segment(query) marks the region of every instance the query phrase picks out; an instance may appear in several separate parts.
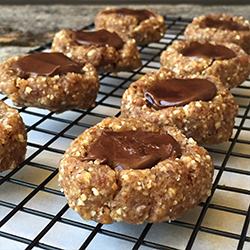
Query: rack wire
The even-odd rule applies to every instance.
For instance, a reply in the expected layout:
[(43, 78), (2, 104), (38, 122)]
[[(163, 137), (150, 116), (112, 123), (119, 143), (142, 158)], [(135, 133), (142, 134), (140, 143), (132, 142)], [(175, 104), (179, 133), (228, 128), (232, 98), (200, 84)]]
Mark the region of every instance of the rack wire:
[[(67, 202), (58, 185), (57, 178), (59, 161), (70, 142), (86, 129), (97, 123), (107, 116), (120, 116), (120, 103), (122, 95), (128, 86), (147, 72), (156, 70), (160, 67), (159, 60), (160, 54), (173, 42), (184, 38), (183, 33), (186, 26), (191, 20), (178, 17), (165, 17), (165, 21), (168, 28), (164, 37), (159, 42), (139, 47), (140, 52), (143, 63), (142, 67), (132, 72), (120, 72), (117, 76), (107, 73), (100, 76), (100, 89), (95, 107), (88, 110), (81, 110), (75, 109), (59, 114), (31, 107), (17, 108), (25, 123), (28, 134), (28, 143), (26, 159), (18, 168), (0, 173), (0, 249), (33, 249), (37, 250), (42, 249), (54, 250), (63, 249), (71, 250), (80, 249), (94, 250), (99, 249), (121, 249), (145, 250), (156, 249), (184, 249), (188, 250), (201, 249), (205, 250), (216, 249), (245, 249), (250, 249), (250, 229), (249, 225), (250, 217), (250, 81), (249, 77), (241, 86), (231, 90), (239, 105), (239, 113), (236, 120), (232, 136), (228, 142), (207, 147), (215, 166), (215, 171), (211, 196), (205, 202), (200, 204), (194, 209), (175, 221), (153, 224), (132, 225), (124, 223), (115, 223), (111, 225), (104, 225), (94, 222), (86, 222), (74, 211), (69, 208)], [(30, 52), (35, 52), (50, 49), (51, 44), (49, 44)], [(9, 99), (0, 93), (0, 98), (4, 100), (8, 105), (13, 106)], [(87, 29), (93, 29), (95, 25), (91, 24)]]

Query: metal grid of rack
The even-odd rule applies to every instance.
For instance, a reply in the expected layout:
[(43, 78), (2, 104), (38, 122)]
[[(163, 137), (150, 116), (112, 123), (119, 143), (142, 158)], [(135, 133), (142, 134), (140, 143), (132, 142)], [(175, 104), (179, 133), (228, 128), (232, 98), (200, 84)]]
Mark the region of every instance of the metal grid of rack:
[[(143, 63), (142, 67), (132, 72), (122, 72), (117, 75), (109, 74), (100, 75), (100, 89), (95, 107), (88, 110), (73, 110), (58, 114), (35, 108), (17, 108), (24, 120), (28, 134), (28, 143), (26, 159), (16, 170), (1, 172), (0, 179), (0, 249), (46, 249), (51, 250), (66, 249), (70, 250), (81, 249), (93, 250), (98, 249), (118, 249), (122, 250), (133, 249), (147, 250), (152, 249), (245, 249), (250, 249), (250, 228), (249, 224), (250, 216), (250, 81), (249, 77), (241, 86), (231, 90), (240, 107), (236, 120), (232, 136), (228, 142), (217, 145), (206, 147), (211, 154), (215, 167), (215, 171), (212, 192), (211, 196), (205, 202), (175, 221), (155, 224), (132, 225), (124, 223), (115, 223), (111, 225), (104, 225), (94, 222), (86, 222), (67, 206), (67, 202), (58, 185), (57, 178), (59, 161), (70, 142), (86, 129), (102, 120), (106, 116), (120, 116), (120, 103), (122, 95), (128, 86), (147, 72), (156, 70), (160, 67), (159, 60), (160, 54), (169, 45), (177, 40), (183, 39), (183, 32), (190, 19), (165, 17), (165, 21), (168, 28), (164, 37), (157, 43), (152, 43), (146, 46), (139, 47)], [(8, 105), (13, 106), (11, 101), (0, 92), (0, 96)], [(40, 51), (50, 49), (50, 44), (36, 49)], [(86, 28), (93, 29), (93, 24)]]

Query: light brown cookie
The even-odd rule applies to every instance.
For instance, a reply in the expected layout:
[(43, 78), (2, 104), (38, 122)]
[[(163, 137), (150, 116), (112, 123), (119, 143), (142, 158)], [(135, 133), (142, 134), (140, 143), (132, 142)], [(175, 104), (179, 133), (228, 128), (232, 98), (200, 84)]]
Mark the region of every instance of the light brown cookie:
[(216, 43), (212, 41), (210, 42), (200, 42), (188, 40), (181, 40), (169, 46), (166, 50), (162, 52), (160, 59), (161, 65), (179, 74), (189, 74), (212, 75), (218, 77), (226, 88), (231, 88), (236, 87), (246, 80), (250, 73), (250, 57), (242, 48), (235, 44), (231, 43)]
[[(156, 125), (148, 122), (141, 118), (119, 118), (111, 117), (103, 120), (96, 125), (84, 131), (78, 138), (74, 140), (66, 151), (60, 162), (59, 173), (59, 182), (68, 201), (70, 207), (76, 211), (82, 218), (88, 221), (93, 220), (107, 225), (116, 221), (137, 224), (141, 224), (146, 221), (153, 223), (171, 220), (181, 216), (194, 207), (209, 196), (212, 184), (213, 169), (214, 169), (211, 159), (207, 151), (203, 147), (199, 147), (193, 139), (187, 139), (177, 128), (165, 126), (164, 128), (160, 128)], [(111, 133), (111, 137), (115, 134), (125, 133), (151, 133), (157, 136), (162, 135), (164, 136), (169, 135), (177, 144), (179, 155), (161, 160), (142, 169), (139, 168), (135, 169), (130, 168), (135, 161), (129, 162), (127, 168), (123, 170), (123, 164), (114, 166), (113, 158), (107, 161), (99, 159), (88, 159), (91, 155), (89, 148), (105, 134)], [(122, 149), (133, 156), (134, 147), (129, 145)], [(149, 144), (145, 141), (145, 147), (139, 142), (143, 157), (145, 148)], [(131, 141), (134, 143), (139, 140), (135, 136)], [(123, 146), (119, 144), (119, 151)], [(168, 147), (166, 144), (163, 149)], [(123, 137), (125, 141), (128, 138)], [(108, 149), (112, 148), (112, 144)]]
[(125, 40), (134, 39), (138, 45), (143, 45), (159, 41), (164, 35), (166, 31), (166, 27), (164, 22), (164, 18), (155, 11), (153, 10), (140, 9), (130, 8), (106, 8), (106, 9), (98, 13), (95, 18), (95, 27), (97, 30), (102, 29), (106, 29), (112, 32), (117, 32), (117, 34)]
[(16, 109), (10, 107), (1, 100), (0, 101), (0, 142), (1, 140), (0, 147), (0, 172), (9, 169), (13, 169), (17, 167), (25, 158), (27, 143), (27, 133), (22, 119), (20, 115)]
[(198, 41), (203, 42), (207, 42), (212, 41), (220, 43), (234, 43), (238, 45), (250, 55), (250, 25), (249, 21), (240, 16), (233, 16), (225, 14), (211, 14), (209, 15), (205, 15), (198, 17), (194, 18), (192, 22), (188, 24), (185, 30), (184, 35), (185, 39)]
[[(210, 144), (214, 144), (224, 142), (230, 138), (238, 110), (238, 105), (233, 96), (221, 83), (218, 78), (211, 76), (190, 75), (182, 76), (165, 68), (162, 68), (155, 72), (149, 72), (131, 85), (125, 92), (122, 98), (121, 107), (121, 113), (122, 117), (141, 117), (150, 122), (155, 123), (160, 127), (171, 126), (175, 126), (181, 130), (187, 137), (191, 137), (199, 143)], [(160, 86), (155, 88), (155, 92), (158, 92), (158, 106), (163, 103), (162, 107), (154, 107), (155, 105), (152, 101), (153, 98), (147, 93), (150, 87), (157, 86), (156, 83), (164, 83)], [(211, 96), (206, 100), (201, 100), (199, 94), (206, 94), (206, 80), (216, 88), (207, 91), (215, 94)], [(175, 88), (175, 80), (184, 80), (180, 91)], [(193, 78), (198, 80), (195, 85), (185, 86), (185, 80), (192, 80)], [(199, 78), (205, 83), (201, 88), (199, 85)], [(198, 99), (190, 99), (190, 97), (196, 97), (198, 93)], [(186, 97), (186, 102), (182, 102), (182, 98)], [(168, 96), (170, 101), (163, 99)], [(171, 105), (167, 105), (169, 101)], [(173, 96), (173, 103), (171, 99)], [(164, 85), (169, 87), (165, 88)], [(173, 85), (171, 80), (173, 80)]]
[[(58, 113), (75, 108), (87, 109), (93, 106), (99, 90), (99, 79), (95, 68), (92, 64), (88, 63), (82, 67), (65, 56), (60, 53), (48, 53), (41, 52), (33, 54), (29, 54), (13, 57), (0, 64), (0, 90), (13, 101), (14, 105), (22, 107), (27, 106), (36, 107), (49, 110)], [(37, 67), (32, 66), (37, 65)]]
[(110, 72), (131, 71), (138, 68), (142, 65), (140, 54), (135, 44), (132, 40), (124, 41), (115, 33), (104, 30), (96, 31), (82, 30), (69, 31), (71, 30), (62, 30), (55, 35), (52, 45), (52, 52), (59, 52), (63, 53), (73, 60), (82, 65), (88, 62), (94, 65), (96, 69), (99, 74), (106, 72)]

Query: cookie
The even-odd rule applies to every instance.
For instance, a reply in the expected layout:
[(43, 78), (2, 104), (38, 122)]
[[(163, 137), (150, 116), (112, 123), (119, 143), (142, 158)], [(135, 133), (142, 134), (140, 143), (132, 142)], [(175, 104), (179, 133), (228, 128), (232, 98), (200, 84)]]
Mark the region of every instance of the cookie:
[(155, 123), (160, 127), (171, 126), (175, 126), (183, 132), (188, 138), (192, 138), (199, 143), (206, 144), (217, 144), (228, 140), (231, 136), (235, 120), (238, 110), (238, 105), (233, 96), (222, 84), (218, 78), (211, 76), (189, 75), (182, 76), (166, 68), (162, 68), (155, 72), (149, 72), (138, 80), (130, 85), (123, 95), (121, 103), (121, 113), (122, 117), (141, 117), (150, 122)]
[(61, 53), (52, 53), (38, 52), (40, 53), (29, 54), (13, 57), (0, 64), (0, 90), (12, 100), (15, 105), (21, 107), (28, 106), (46, 109), (58, 113), (75, 108), (87, 109), (93, 106), (99, 90), (99, 79), (95, 68), (92, 64), (88, 63), (82, 67)]
[(142, 64), (139, 51), (138, 50), (135, 43), (131, 40), (125, 41), (118, 36), (115, 32), (110, 32), (106, 30), (93, 31), (85, 30), (76, 30), (72, 31), (68, 30), (62, 30), (55, 35), (52, 45), (52, 52), (59, 52), (63, 53), (73, 60), (82, 65), (88, 62), (94, 65), (96, 69), (99, 74), (106, 72), (110, 72), (131, 71), (140, 67)]
[(194, 18), (192, 22), (188, 24), (185, 30), (184, 35), (185, 39), (198, 41), (203, 42), (207, 42), (212, 41), (220, 43), (234, 43), (238, 45), (250, 55), (250, 25), (249, 21), (240, 16), (233, 16), (225, 14), (211, 14), (209, 15), (205, 15), (198, 17)]
[(0, 142), (1, 140), (0, 149), (0, 172), (10, 169), (14, 169), (21, 163), (22, 163), (25, 158), (26, 151), (27, 145), (27, 133), (22, 119), (19, 113), (16, 109), (10, 107), (0, 99)]
[(250, 73), (250, 57), (242, 48), (235, 44), (231, 43), (200, 42), (188, 40), (181, 40), (169, 46), (166, 50), (162, 52), (160, 59), (161, 65), (177, 73), (184, 74), (189, 74), (212, 75), (218, 77), (226, 88), (231, 88), (236, 87), (246, 80)]
[(121, 37), (125, 40), (134, 39), (138, 45), (145, 45), (154, 42), (158, 42), (164, 35), (166, 31), (166, 27), (164, 22), (164, 18), (155, 11), (151, 10), (130, 8), (106, 8), (106, 9), (98, 13), (95, 18), (95, 27), (97, 30), (102, 29), (106, 29), (112, 32), (115, 32)]
[(75, 210), (84, 220), (92, 220), (105, 224), (116, 222), (124, 222), (136, 224), (141, 224), (146, 221), (153, 223), (173, 220), (193, 208), (210, 195), (214, 167), (208, 152), (202, 147), (198, 146), (194, 139), (188, 139), (176, 128), (167, 126), (160, 128), (155, 124), (150, 123), (141, 118), (121, 118), (111, 117), (104, 119), (99, 123), (83, 132), (78, 138), (74, 140), (66, 151), (60, 162), (59, 171), (59, 182), (71, 208)]

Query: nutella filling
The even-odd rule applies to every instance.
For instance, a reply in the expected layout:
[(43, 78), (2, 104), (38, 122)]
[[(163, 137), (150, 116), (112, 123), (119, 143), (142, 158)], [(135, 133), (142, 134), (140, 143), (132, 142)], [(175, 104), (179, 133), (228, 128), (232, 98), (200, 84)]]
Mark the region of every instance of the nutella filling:
[(72, 37), (74, 41), (81, 45), (83, 44), (88, 45), (106, 46), (110, 46), (113, 47), (117, 50), (121, 49), (123, 47), (124, 43), (124, 41), (116, 34), (118, 33), (112, 32), (112, 33), (106, 30), (90, 31), (84, 31), (76, 30), (72, 32)]
[(232, 18), (229, 20), (215, 20), (211, 18), (208, 17), (201, 21), (200, 26), (202, 28), (215, 28), (223, 30), (227, 30), (234, 31), (232, 30), (239, 31), (249, 31), (249, 27), (248, 26), (244, 26), (233, 21)]
[(49, 53), (41, 52), (37, 52), (39, 53), (30, 54), (26, 56), (21, 58), (14, 63), (11, 69), (21, 78), (27, 79), (31, 75), (49, 76), (60, 75), (64, 74), (68, 72), (81, 73), (81, 68), (78, 64), (67, 57), (63, 54), (58, 52)]
[(103, 11), (104, 14), (110, 14), (114, 13), (122, 17), (127, 16), (125, 15), (135, 16), (139, 23), (145, 20), (150, 18), (151, 17), (155, 15), (151, 12), (145, 9), (133, 9), (123, 8), (119, 8), (114, 10), (112, 9)]
[(213, 83), (205, 79), (181, 79), (173, 78), (170, 79), (159, 81), (155, 83), (150, 87), (144, 91), (144, 96), (153, 107), (158, 110), (161, 109), (176, 106), (183, 106), (193, 101), (208, 101), (213, 99), (217, 92), (216, 87)]
[(195, 42), (191, 42), (189, 46), (185, 48), (180, 52), (183, 56), (196, 59), (201, 58), (208, 58), (216, 60), (227, 60), (236, 57), (236, 54), (230, 49), (224, 46), (220, 45), (214, 45), (207, 42), (205, 43), (201, 43), (194, 41)]
[(104, 131), (98, 139), (91, 144), (87, 150), (87, 156), (83, 159), (86, 161), (95, 160), (99, 160), (101, 164), (105, 164), (109, 165), (113, 169), (117, 167), (125, 170), (130, 169), (143, 169), (150, 168), (154, 166), (159, 162), (169, 158), (173, 158), (180, 157), (180, 148), (179, 144), (171, 135), (167, 134), (162, 134), (150, 132), (140, 131), (122, 131), (118, 132), (110, 131)]

